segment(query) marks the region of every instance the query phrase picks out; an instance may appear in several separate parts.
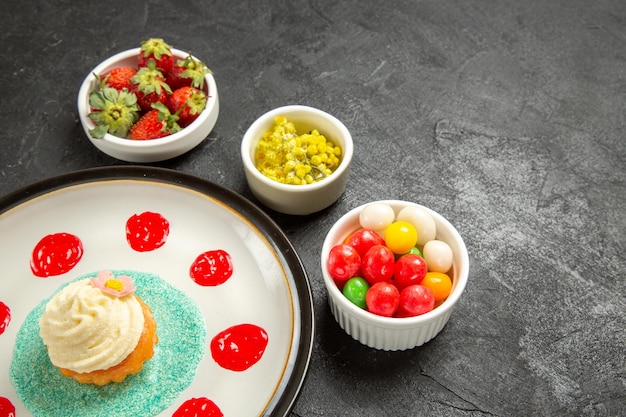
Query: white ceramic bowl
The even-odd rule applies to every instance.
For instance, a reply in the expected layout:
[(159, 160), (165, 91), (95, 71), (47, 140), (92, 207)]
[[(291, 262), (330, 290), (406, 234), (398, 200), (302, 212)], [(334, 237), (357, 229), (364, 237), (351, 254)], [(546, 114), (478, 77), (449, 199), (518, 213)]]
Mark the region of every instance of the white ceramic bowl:
[(333, 246), (344, 241), (350, 234), (359, 228), (359, 215), (366, 204), (349, 211), (334, 224), (328, 233), (323, 244), (321, 256), (321, 265), (324, 281), (328, 294), (328, 301), (333, 315), (341, 327), (356, 340), (370, 347), (383, 350), (406, 350), (422, 345), (436, 336), (445, 326), (467, 283), (469, 270), (469, 259), (466, 247), (462, 238), (454, 226), (439, 214), (423, 206), (410, 202), (395, 200), (381, 201), (392, 206), (396, 214), (403, 208), (409, 205), (421, 207), (431, 215), (437, 228), (436, 238), (445, 241), (452, 248), (453, 254), (452, 280), (453, 284), (451, 292), (447, 299), (431, 311), (419, 316), (404, 318), (382, 317), (357, 307), (344, 296), (327, 271), (328, 254)]
[[(333, 204), (341, 195), (344, 191), (348, 180), (353, 150), (353, 143), (351, 135), (343, 123), (333, 116), (319, 109), (300, 105), (289, 105), (274, 109), (260, 116), (248, 129), (244, 135), (241, 146), (242, 159), (247, 182), (254, 196), (264, 205), (278, 212), (295, 215), (307, 215), (321, 210)], [(298, 133), (304, 133), (316, 129), (329, 140), (339, 145), (342, 150), (342, 157), (339, 167), (325, 179), (311, 184), (301, 185), (284, 184), (273, 180), (265, 176), (255, 167), (254, 154), (257, 143), (266, 131), (273, 129), (275, 117), (280, 115), (285, 117), (294, 124)]]
[[(78, 111), (80, 120), (86, 135), (95, 147), (114, 158), (129, 162), (146, 163), (166, 160), (180, 155), (192, 149), (203, 141), (209, 134), (215, 125), (218, 117), (219, 109), (219, 101), (218, 92), (215, 80), (212, 74), (205, 74), (205, 85), (208, 89), (208, 95), (206, 107), (195, 121), (180, 131), (167, 137), (157, 139), (138, 141), (117, 137), (108, 133), (101, 139), (93, 138), (88, 132), (96, 126), (88, 117), (90, 111), (89, 100), (89, 93), (98, 87), (98, 82), (94, 74), (99, 75), (113, 68), (127, 65), (136, 66), (140, 48), (134, 48), (117, 54), (107, 59), (91, 70), (84, 80), (79, 90), (78, 97)], [(184, 59), (189, 53), (176, 49), (171, 49), (175, 60)]]

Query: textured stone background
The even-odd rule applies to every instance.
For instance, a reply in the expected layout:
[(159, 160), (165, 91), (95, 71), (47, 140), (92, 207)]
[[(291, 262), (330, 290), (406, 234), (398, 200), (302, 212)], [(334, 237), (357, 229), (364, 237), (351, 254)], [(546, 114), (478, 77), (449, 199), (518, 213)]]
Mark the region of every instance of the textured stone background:
[[(220, 119), (207, 140), (188, 154), (156, 165), (188, 172), (228, 187), (251, 199), (240, 164), (239, 143), (249, 123), (267, 110), (285, 104), (306, 104), (326, 110), (341, 119), (353, 133), (356, 148), (349, 188), (337, 204), (320, 213), (299, 219), (270, 212), (292, 241), (307, 270), (313, 288), (316, 317), (316, 336), (309, 374), (291, 416), (419, 416), (423, 415), (496, 416), (562, 415), (607, 416), (626, 415), (625, 327), (626, 229), (626, 3), (620, 0), (380, 1), (197, 1), (99, 2), (3, 0), (1, 13), (0, 84), (0, 193), (5, 194), (40, 179), (82, 168), (123, 164), (97, 151), (84, 136), (76, 115), (76, 94), (80, 83), (94, 65), (114, 53), (137, 46), (137, 42), (155, 35), (204, 59), (215, 73), (221, 100)], [(379, 352), (360, 345), (342, 332), (329, 312), (319, 269), (319, 253), (324, 235), (342, 213), (369, 200), (387, 198), (413, 200), (446, 215), (465, 238), (472, 262), (469, 285), (448, 325), (438, 337), (422, 347), (406, 352)]]

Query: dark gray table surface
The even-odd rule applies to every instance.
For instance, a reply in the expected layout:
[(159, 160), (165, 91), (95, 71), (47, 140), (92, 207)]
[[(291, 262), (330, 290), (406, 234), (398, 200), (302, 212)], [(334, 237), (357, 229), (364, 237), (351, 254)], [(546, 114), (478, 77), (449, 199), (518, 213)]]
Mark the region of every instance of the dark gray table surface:
[[(314, 216), (294, 217), (267, 211), (292, 241), (308, 273), (314, 296), (316, 331), (310, 369), (291, 416), (543, 416), (626, 416), (625, 326), (626, 228), (626, 2), (621, 0), (379, 1), (196, 1), (100, 2), (3, 0), (0, 15), (0, 193), (4, 195), (38, 180), (80, 169), (125, 164), (98, 151), (88, 142), (77, 119), (76, 94), (83, 77), (100, 61), (149, 37), (162, 37), (177, 48), (191, 51), (209, 64), (219, 85), (221, 111), (216, 127), (201, 145), (183, 156), (153, 165), (187, 172), (230, 188), (255, 202), (246, 185), (238, 151), (242, 134), (255, 118), (266, 111), (285, 104), (305, 104), (328, 111), (344, 122), (354, 136), (355, 152), (348, 189), (336, 204)], [(345, 335), (330, 314), (319, 268), (319, 254), (325, 233), (345, 211), (378, 198), (416, 201), (441, 213), (457, 226), (469, 249), (471, 269), (468, 287), (444, 332), (424, 346), (403, 353), (371, 350)]]

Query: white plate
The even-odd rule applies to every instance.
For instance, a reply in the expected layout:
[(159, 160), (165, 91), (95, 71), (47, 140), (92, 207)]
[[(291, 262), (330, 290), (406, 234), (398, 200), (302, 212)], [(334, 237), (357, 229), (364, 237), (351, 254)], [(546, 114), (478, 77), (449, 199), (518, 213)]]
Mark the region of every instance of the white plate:
[[(2, 270), (0, 300), (11, 309), (11, 319), (0, 338), (0, 397), (8, 398), (14, 405), (18, 416), (30, 415), (16, 395), (9, 378), (9, 369), (17, 332), (29, 312), (64, 283), (84, 274), (103, 269), (127, 269), (155, 273), (184, 292), (196, 302), (205, 317), (208, 343), (220, 331), (238, 323), (249, 322), (266, 329), (270, 341), (261, 360), (243, 372), (230, 371), (217, 365), (208, 347), (199, 365), (193, 382), (161, 416), (171, 416), (181, 403), (189, 398), (207, 397), (218, 405), (225, 416), (286, 415), (290, 412), (306, 374), (310, 357), (314, 330), (312, 298), (305, 270), (287, 238), (273, 221), (252, 203), (232, 191), (193, 176), (170, 170), (146, 167), (126, 166), (89, 169), (60, 176), (37, 183), (0, 199), (0, 263)], [(73, 269), (61, 275), (39, 278), (32, 273), (29, 262), (35, 245), (46, 235), (63, 232), (79, 236), (84, 246), (83, 256)], [(166, 244), (154, 251), (138, 252), (130, 248), (125, 235), (126, 219), (147, 211), (159, 213), (170, 222), (170, 231)], [(189, 278), (189, 267), (199, 253), (222, 248), (232, 256), (235, 271), (232, 278), (223, 285), (212, 287), (201, 287)]]

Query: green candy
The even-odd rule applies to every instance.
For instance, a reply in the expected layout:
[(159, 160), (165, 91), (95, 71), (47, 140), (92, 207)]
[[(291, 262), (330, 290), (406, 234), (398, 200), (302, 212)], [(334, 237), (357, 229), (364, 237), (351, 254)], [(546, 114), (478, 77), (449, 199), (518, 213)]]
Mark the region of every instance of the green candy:
[(421, 256), (419, 257), (423, 257), (423, 255), (421, 251), (416, 247), (411, 248), (408, 252), (401, 254), (395, 254), (395, 259), (397, 260), (403, 256), (409, 254), (415, 254)]
[(344, 284), (343, 291), (344, 296), (351, 302), (357, 306), (362, 309), (366, 309), (366, 294), (370, 286), (369, 285), (366, 280), (360, 277), (352, 277)]
[(414, 247), (407, 253), (412, 254), (416, 254), (422, 257), (423, 257), (423, 255), (421, 251), (416, 247)]

